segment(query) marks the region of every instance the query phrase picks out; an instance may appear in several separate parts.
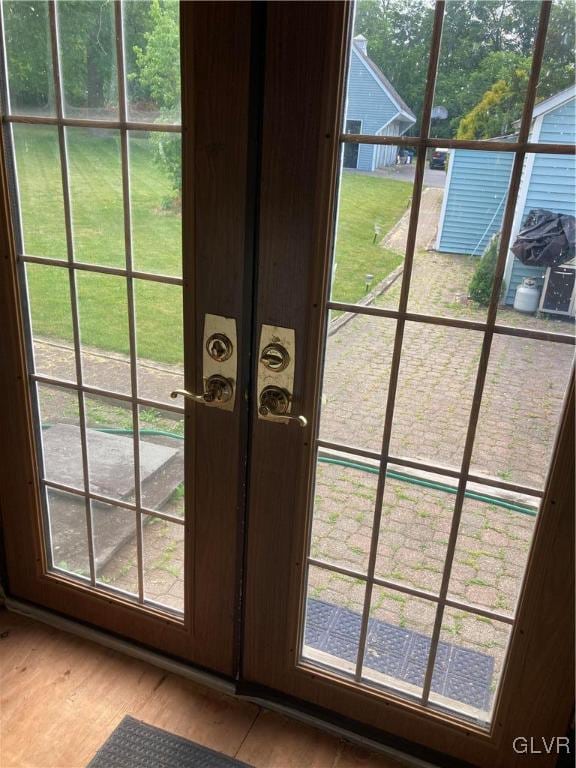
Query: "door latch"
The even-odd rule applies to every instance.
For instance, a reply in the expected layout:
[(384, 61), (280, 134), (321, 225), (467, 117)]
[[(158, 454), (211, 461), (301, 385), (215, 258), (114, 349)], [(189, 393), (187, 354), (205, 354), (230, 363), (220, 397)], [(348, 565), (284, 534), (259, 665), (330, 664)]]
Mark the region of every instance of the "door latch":
[(202, 367), (204, 390), (199, 394), (181, 389), (174, 390), (170, 396), (174, 399), (180, 395), (195, 402), (230, 411), (234, 410), (237, 378), (237, 351), (236, 320), (206, 313), (204, 322)]
[(178, 389), (172, 391), (170, 396), (174, 399), (180, 395), (191, 400), (209, 405), (220, 406), (230, 401), (233, 396), (233, 381), (218, 375), (212, 375), (206, 382), (205, 391), (201, 394), (195, 394), (186, 390)]
[(292, 415), (295, 362), (295, 330), (272, 326), (263, 325), (260, 339), (258, 365), (257, 390), (258, 404), (258, 418), (283, 423), (297, 422), (301, 427), (307, 426), (307, 419), (302, 415)]
[(291, 399), (289, 392), (283, 388), (272, 386), (268, 386), (260, 393), (259, 408), (259, 414), (264, 417), (270, 416), (281, 417), (285, 420), (297, 421), (303, 427), (307, 426), (307, 420), (303, 415), (295, 416), (289, 415), (289, 411)]

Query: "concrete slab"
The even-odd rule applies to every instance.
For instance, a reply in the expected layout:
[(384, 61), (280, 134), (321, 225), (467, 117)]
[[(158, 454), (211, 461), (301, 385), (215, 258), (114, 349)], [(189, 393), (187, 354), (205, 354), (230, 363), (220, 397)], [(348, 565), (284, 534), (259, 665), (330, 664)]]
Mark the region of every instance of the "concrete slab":
[[(85, 504), (83, 498), (51, 489), (49, 493), (49, 512), (54, 566), (85, 576), (89, 576), (89, 568)], [(89, 447), (91, 491), (118, 499), (134, 498), (133, 449), (131, 438), (89, 429), (87, 433)], [(183, 482), (183, 443), (160, 437), (140, 441), (142, 492), (143, 504), (151, 509), (161, 509), (178, 485)], [(135, 513), (122, 508), (95, 502), (92, 506), (92, 523), (96, 572), (97, 576), (119, 549), (131, 541), (135, 544)], [(82, 490), (83, 483), (79, 428), (69, 424), (57, 424), (43, 431), (44, 449), (48, 477)]]
[[(92, 429), (87, 429), (90, 482), (92, 492), (113, 498), (125, 499), (134, 495), (134, 473), (133, 469), (134, 451), (132, 437), (113, 434)], [(80, 431), (78, 427), (68, 424), (57, 424), (44, 431), (43, 438), (48, 477), (56, 479), (61, 483), (77, 488), (83, 488), (83, 478), (80, 448)], [(158, 471), (178, 453), (178, 449), (141, 440), (140, 447), (140, 470), (143, 483)]]

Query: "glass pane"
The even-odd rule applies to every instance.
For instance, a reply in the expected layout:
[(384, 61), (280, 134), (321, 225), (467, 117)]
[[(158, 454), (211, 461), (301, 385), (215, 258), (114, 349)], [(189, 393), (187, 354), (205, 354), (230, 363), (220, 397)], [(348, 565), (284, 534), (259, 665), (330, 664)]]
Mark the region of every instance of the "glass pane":
[[(434, 671), (442, 685), (432, 686), (430, 702), (442, 708), (458, 712), (485, 723), (489, 721), (497, 690), (501, 677), (511, 629), (508, 625), (452, 608), (446, 608), (443, 617), (439, 648)], [(441, 653), (443, 646), (448, 650)]]
[(482, 490), (486, 500), (482, 501), (475, 498), (465, 498), (449, 586), (449, 597), (464, 603), (513, 616), (524, 574), (536, 522), (537, 502), (535, 498), (531, 507), (508, 498), (496, 489), (468, 485), (468, 494), (478, 494)]
[(12, 125), (18, 180), (19, 199), (22, 224), (23, 250), (28, 255), (47, 257), (58, 259), (67, 259), (67, 250), (58, 133), (57, 128), (49, 126)]
[(448, 478), (415, 472), (411, 469), (390, 467), (387, 474), (383, 503), (375, 574), (386, 580), (438, 594), (443, 574), (446, 551), (454, 507), (456, 481)]
[(460, 469), (483, 335), (474, 331), (407, 322), (405, 328), (390, 446), (390, 455), (416, 458)]
[(86, 502), (84, 497), (66, 493), (47, 488), (47, 508), (49, 528), (47, 539), (49, 543), (49, 550), (48, 554), (51, 567), (78, 576), (89, 578), (90, 574), (89, 555), (86, 518)]
[(515, 121), (521, 117), (531, 63), (532, 53), (540, 6), (536, 0), (485, 0), (471, 4), (465, 0), (452, 0), (446, 5), (434, 98), (434, 111), (430, 132), (432, 137), (470, 139), (487, 139), (504, 136), (515, 131)]
[(90, 489), (94, 493), (116, 499), (133, 502), (135, 493), (133, 423), (130, 403), (106, 397), (86, 396), (85, 401)]
[(141, 493), (141, 501), (143, 507), (179, 517), (184, 517), (184, 414), (140, 406), (139, 413)]
[(159, 122), (173, 124), (180, 124), (180, 49), (179, 26), (179, 2), (175, 0), (165, 0), (161, 3), (153, 0), (144, 0), (140, 2), (126, 2), (123, 7), (128, 108), (129, 120), (137, 122)]
[(125, 268), (124, 223), (121, 166), (119, 135), (117, 131), (105, 129), (67, 128), (66, 132), (67, 138), (75, 257), (77, 261)]
[(353, 132), (389, 135), (415, 134), (418, 129), (424, 95), (434, 13), (434, 2), (430, 0), (377, 3), (367, 0), (359, 0), (355, 5), (356, 13), (349, 68), (346, 120), (362, 120), (361, 130)]
[(509, 181), (515, 153), (456, 149), (445, 153), (445, 168), (440, 167), (432, 154), (425, 172), (408, 305), (408, 311), (485, 322), (492, 287), (494, 264), (497, 248), (495, 237), (499, 234), (507, 202)]
[(44, 0), (37, 0), (33, 2), (5, 0), (2, 5), (9, 86), (10, 105), (12, 114), (41, 115), (54, 115), (54, 88), (48, 15), (48, 2)]
[(132, 243), (134, 269), (156, 274), (182, 276), (181, 165), (181, 136), (176, 133), (148, 133), (133, 131), (129, 133), (132, 222)]
[(38, 383), (37, 390), (43, 446), (44, 477), (49, 480), (84, 491), (84, 483), (78, 399), (76, 392), (58, 387)]
[[(375, 585), (373, 592), (363, 669), (363, 675), (365, 679), (380, 686), (391, 687), (416, 696), (421, 694), (424, 679), (436, 609), (436, 604)], [(434, 678), (433, 685), (437, 685), (438, 680)]]
[[(566, 334), (574, 334), (574, 326), (576, 287), (576, 271), (574, 221), (576, 214), (576, 156), (528, 153), (525, 160), (510, 240), (504, 279), (505, 285), (497, 319), (498, 323)], [(576, 100), (573, 93), (565, 93), (536, 105), (535, 114), (542, 110), (548, 110), (535, 119), (533, 130), (533, 141), (573, 143), (576, 138), (574, 114)]]
[(305, 659), (347, 674), (354, 674), (356, 668), (362, 611), (364, 602), (365, 585), (363, 581), (344, 576), (330, 571), (310, 566), (308, 576), (304, 638), (302, 654)]
[(76, 381), (76, 367), (69, 285), (69, 274), (68, 269), (28, 263), (26, 267), (26, 279), (31, 322), (35, 372), (57, 379)]
[(108, 120), (118, 120), (118, 88), (116, 62), (116, 41), (114, 17), (114, 3), (109, 0), (64, 0), (57, 5), (62, 75), (62, 84), (65, 116), (73, 117)]
[(310, 550), (311, 557), (363, 572), (367, 569), (378, 479), (378, 465), (361, 464), (357, 457), (340, 454), (338, 456), (320, 453), (317, 460), (313, 520)]
[(121, 393), (131, 393), (130, 362), (130, 353), (126, 281), (124, 277), (86, 272), (78, 272), (76, 277), (78, 296), (80, 333), (84, 382), (89, 385)]
[(92, 502), (92, 507), (94, 550), (97, 583), (114, 588), (133, 595), (138, 595), (138, 570), (136, 528), (136, 514), (128, 510), (98, 502)]
[(472, 457), (471, 471), (538, 488), (543, 488), (548, 469), (574, 355), (574, 349), (571, 345), (498, 335), (493, 339)]
[(377, 451), (381, 451), (392, 353), (396, 329), (396, 321), (365, 315), (355, 315), (340, 324), (336, 319), (329, 332), (324, 363), (320, 428), (320, 437), (325, 440)]
[(576, 25), (576, 7), (571, 0), (553, 0), (537, 93), (538, 102), (572, 86), (574, 82), (574, 52), (576, 45), (575, 35)]
[(352, 303), (371, 304), (378, 298), (392, 303), (387, 294), (398, 297), (393, 290), (400, 282), (413, 184), (414, 164), (395, 165), (397, 148), (372, 145), (344, 144), (343, 167), (340, 184), (331, 296), (333, 301)]
[(143, 525), (144, 555), (144, 599), (172, 608), (182, 614), (184, 610), (184, 526), (151, 516), (144, 516)]
[(141, 398), (162, 402), (175, 402), (170, 399), (171, 390), (184, 387), (183, 356), (184, 356), (183, 331), (182, 287), (142, 280), (134, 280), (135, 291), (138, 363), (138, 380), (139, 394)]

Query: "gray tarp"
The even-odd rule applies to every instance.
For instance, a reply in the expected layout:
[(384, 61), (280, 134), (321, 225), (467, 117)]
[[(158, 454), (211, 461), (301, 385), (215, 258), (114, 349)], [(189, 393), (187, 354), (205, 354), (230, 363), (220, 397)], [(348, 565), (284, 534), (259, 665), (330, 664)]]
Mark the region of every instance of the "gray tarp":
[(576, 228), (574, 216), (557, 213), (544, 209), (534, 209), (530, 212), (511, 249), (515, 255), (523, 264), (542, 267), (556, 266), (573, 258), (575, 254)]

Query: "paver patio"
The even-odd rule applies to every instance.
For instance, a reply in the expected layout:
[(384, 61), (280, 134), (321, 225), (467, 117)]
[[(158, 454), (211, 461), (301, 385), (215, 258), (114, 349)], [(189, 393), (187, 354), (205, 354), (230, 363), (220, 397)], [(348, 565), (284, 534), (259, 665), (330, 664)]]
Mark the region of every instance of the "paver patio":
[[(496, 334), (493, 342), (470, 471), (537, 488), (543, 487), (573, 356), (573, 346)], [(475, 331), (407, 322), (405, 330), (389, 453), (460, 469), (483, 335)], [(328, 339), (322, 395), (321, 437), (332, 442), (380, 451), (388, 391), (388, 381), (397, 321), (357, 314)], [(536, 518), (467, 497), (465, 501), (448, 597), (507, 615), (514, 613)], [(375, 575), (392, 582), (432, 592), (439, 590), (455, 496), (440, 491), (388, 478), (386, 482)], [(366, 572), (374, 511), (377, 477), (362, 470), (318, 463), (311, 545), (311, 556), (357, 571)], [(474, 257), (441, 254), (431, 250), (441, 195), (425, 189), (412, 274), (408, 309), (415, 313), (485, 320), (486, 310), (463, 301), (477, 261)], [(441, 640), (457, 639), (463, 647), (487, 652), (495, 658), (494, 682), (502, 669), (509, 632), (507, 626), (457, 609), (446, 609)], [(434, 621), (434, 604), (378, 587), (373, 594), (372, 614), (389, 623), (429, 635)], [(313, 567), (308, 592), (313, 597), (361, 612), (364, 597), (360, 581)], [(573, 327), (565, 321), (524, 316), (507, 307), (499, 310), (498, 323), (571, 334)], [(374, 305), (397, 310), (402, 280), (398, 280), (376, 300)], [(404, 247), (408, 220), (407, 215), (386, 240), (386, 247)]]

